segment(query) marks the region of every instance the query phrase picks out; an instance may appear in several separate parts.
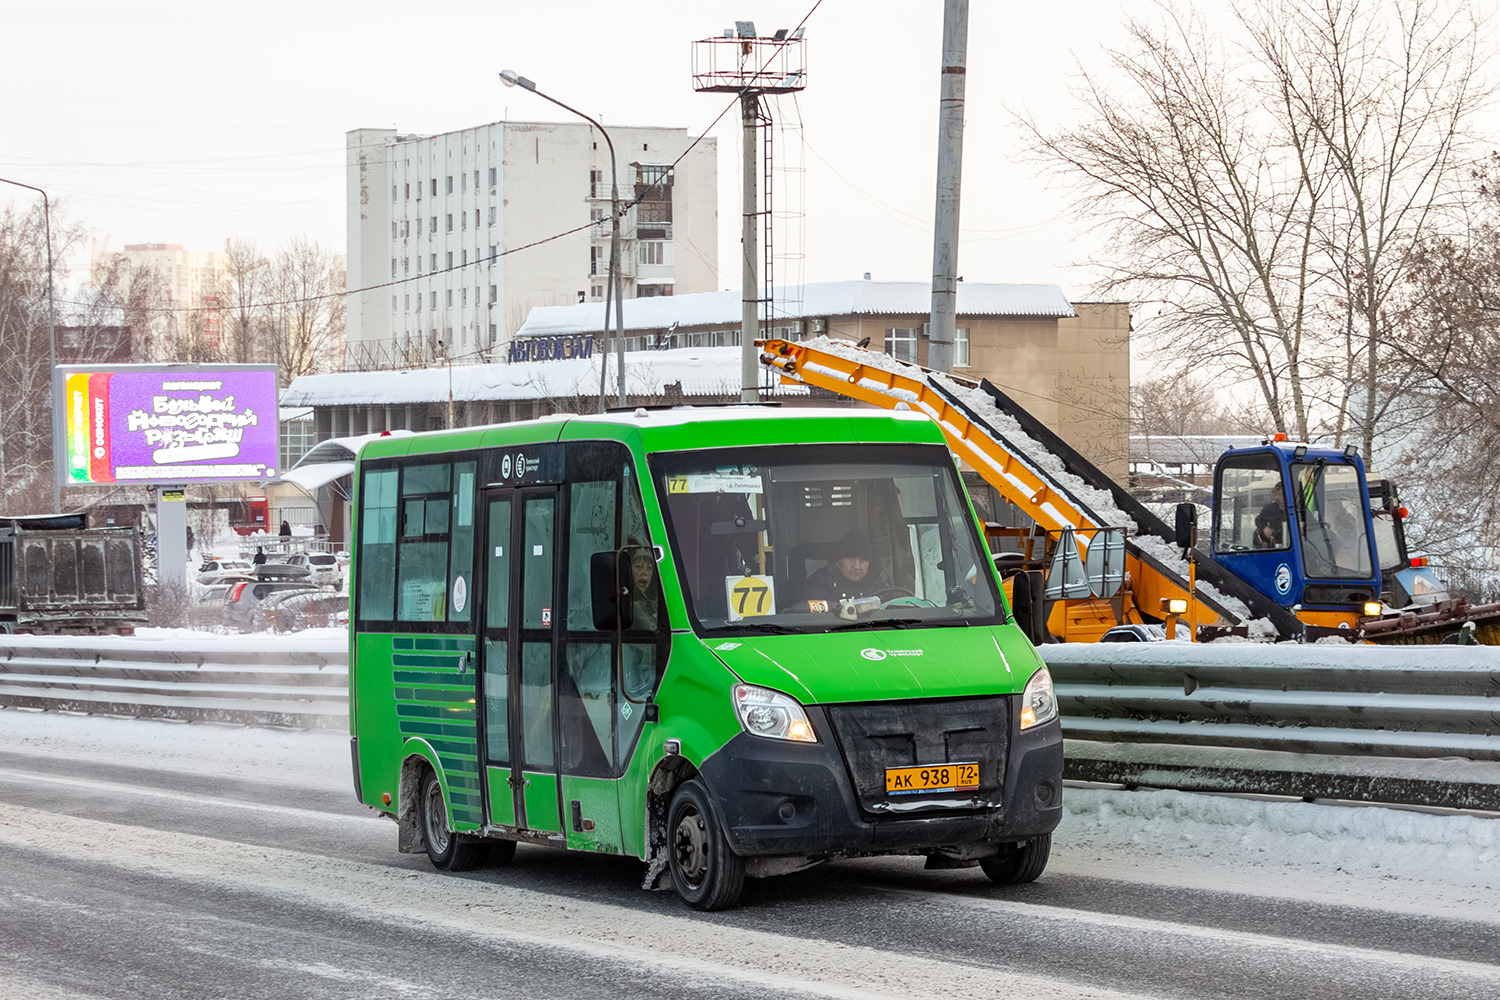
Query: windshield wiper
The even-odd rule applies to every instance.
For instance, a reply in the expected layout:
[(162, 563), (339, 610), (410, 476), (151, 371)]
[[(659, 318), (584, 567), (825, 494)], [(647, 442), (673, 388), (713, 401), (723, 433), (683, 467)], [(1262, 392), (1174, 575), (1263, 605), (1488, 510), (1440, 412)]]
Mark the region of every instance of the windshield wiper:
[(911, 618), (872, 618), (853, 622), (831, 626), (828, 631), (868, 630), (882, 628), (903, 629), (925, 622), (925, 619)]
[(749, 623), (742, 621), (727, 624), (722, 628), (747, 631), (758, 631), (773, 634), (802, 634), (807, 630), (769, 622)]

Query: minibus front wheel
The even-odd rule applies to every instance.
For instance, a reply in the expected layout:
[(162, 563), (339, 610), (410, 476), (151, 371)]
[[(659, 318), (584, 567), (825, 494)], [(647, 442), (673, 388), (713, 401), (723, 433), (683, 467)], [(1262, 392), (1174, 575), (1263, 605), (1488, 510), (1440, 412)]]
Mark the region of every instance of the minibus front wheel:
[(1034, 881), (1041, 875), (1050, 857), (1051, 834), (1047, 833), (1024, 842), (1003, 845), (997, 855), (980, 859), (980, 865), (991, 880), (999, 884), (1019, 884)]
[(434, 868), (445, 871), (468, 871), (493, 863), (505, 863), (513, 856), (515, 849), (514, 841), (491, 840), (454, 832), (448, 828), (447, 813), (441, 782), (431, 768), (424, 770), (417, 802), (419, 827), (426, 852)]
[(745, 879), (745, 861), (731, 849), (710, 803), (706, 788), (698, 779), (691, 779), (679, 785), (673, 796), (667, 819), (668, 859), (677, 893), (689, 907), (703, 911), (719, 910), (731, 907), (738, 901)]

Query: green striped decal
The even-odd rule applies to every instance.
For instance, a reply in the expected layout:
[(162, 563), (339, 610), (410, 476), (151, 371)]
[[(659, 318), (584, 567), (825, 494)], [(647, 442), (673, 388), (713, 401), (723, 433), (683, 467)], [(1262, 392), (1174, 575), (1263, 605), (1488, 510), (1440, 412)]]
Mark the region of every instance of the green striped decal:
[(422, 737), (435, 749), (447, 780), (454, 824), (472, 829), (482, 824), (476, 723), (474, 662), (475, 640), (472, 636), (393, 637), (392, 678), (396, 714), (402, 739)]

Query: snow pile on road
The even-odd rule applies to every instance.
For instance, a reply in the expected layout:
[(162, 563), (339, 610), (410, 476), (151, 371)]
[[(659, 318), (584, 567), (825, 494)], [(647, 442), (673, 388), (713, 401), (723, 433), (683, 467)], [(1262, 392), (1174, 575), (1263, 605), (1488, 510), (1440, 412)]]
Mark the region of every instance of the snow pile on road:
[(1065, 819), (1054, 837), (1054, 871), (1060, 869), (1111, 879), (1152, 882), (1311, 901), (1337, 902), (1402, 912), (1420, 912), (1452, 918), (1495, 919), (1494, 894), (1500, 887), (1500, 816), (1293, 801), (1263, 797), (1069, 787), (1064, 794)]

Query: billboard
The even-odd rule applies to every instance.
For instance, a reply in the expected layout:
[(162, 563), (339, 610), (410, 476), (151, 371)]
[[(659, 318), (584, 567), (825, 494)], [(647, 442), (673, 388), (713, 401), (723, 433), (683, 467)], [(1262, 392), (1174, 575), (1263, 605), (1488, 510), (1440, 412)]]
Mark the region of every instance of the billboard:
[(127, 365), (107, 367), (59, 366), (54, 373), (54, 404), (63, 416), (61, 453), (56, 456), (61, 484), (181, 484), (276, 478), (278, 470), (278, 441), (276, 368), (272, 366)]

